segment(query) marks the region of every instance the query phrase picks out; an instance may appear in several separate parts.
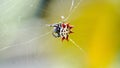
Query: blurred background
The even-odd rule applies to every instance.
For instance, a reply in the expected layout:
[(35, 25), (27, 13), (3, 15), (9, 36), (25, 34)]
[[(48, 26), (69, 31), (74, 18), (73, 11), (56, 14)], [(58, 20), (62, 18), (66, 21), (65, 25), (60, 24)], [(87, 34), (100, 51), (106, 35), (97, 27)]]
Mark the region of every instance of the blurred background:
[[(0, 68), (119, 68), (120, 66), (120, 13), (120, 1), (118, 0), (0, 0), (0, 53)], [(61, 15), (65, 17), (67, 22), (68, 22), (72, 25), (74, 25), (73, 31), (74, 33), (70, 35), (70, 37), (79, 47), (76, 47), (74, 43), (70, 41), (64, 41), (62, 42), (60, 38), (54, 38), (51, 33), (52, 33), (52, 28), (45, 25), (48, 24), (52, 24), (57, 23), (62, 20), (60, 19)], [(80, 46), (81, 49), (79, 49)]]

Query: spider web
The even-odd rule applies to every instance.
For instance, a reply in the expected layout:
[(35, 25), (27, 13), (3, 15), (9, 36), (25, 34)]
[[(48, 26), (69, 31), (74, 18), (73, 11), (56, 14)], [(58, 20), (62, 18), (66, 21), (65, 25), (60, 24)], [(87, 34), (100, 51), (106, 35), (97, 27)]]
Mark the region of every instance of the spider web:
[[(76, 8), (79, 6), (80, 3), (81, 3), (81, 0), (71, 0), (71, 3), (70, 3), (69, 7), (67, 7), (68, 11), (67, 11), (67, 14), (66, 13), (63, 13), (63, 15), (61, 15), (61, 17), (64, 17), (63, 21), (68, 21), (69, 18), (70, 18), (73, 12), (75, 11)], [(48, 32), (45, 32), (45, 33), (31, 39), (20, 43), (14, 44), (13, 46), (12, 44), (9, 44), (8, 45), (0, 49), (0, 51), (3, 51), (5, 50), (12, 47), (19, 46), (20, 44), (22, 45), (22, 44), (28, 44), (28, 43), (31, 43), (33, 41), (37, 40), (37, 39), (41, 39), (47, 36), (51, 33), (52, 29), (51, 30), (48, 30)], [(74, 46), (76, 46), (81, 52), (85, 53), (84, 50), (73, 39), (70, 38), (70, 42), (73, 43)], [(46, 27), (46, 24), (43, 24), (39, 26), (42, 28), (43, 26), (44, 28), (48, 28)], [(43, 9), (40, 10), (47, 12), (48, 14), (49, 12), (47, 12), (46, 10)], [(65, 0), (60, 0), (62, 4)], [(60, 8), (64, 8), (63, 6), (66, 6), (64, 5), (61, 7)], [(61, 4), (58, 4), (59, 6), (61, 6)], [(20, 21), (20, 17), (18, 21)], [(65, 8), (66, 8), (66, 7)], [(65, 15), (66, 14), (66, 15)], [(60, 16), (59, 17), (60, 17)]]

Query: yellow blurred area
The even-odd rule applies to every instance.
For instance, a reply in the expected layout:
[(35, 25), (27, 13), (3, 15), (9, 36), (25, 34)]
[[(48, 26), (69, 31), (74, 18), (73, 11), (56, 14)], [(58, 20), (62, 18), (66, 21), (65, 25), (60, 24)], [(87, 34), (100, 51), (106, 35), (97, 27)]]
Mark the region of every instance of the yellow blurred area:
[(84, 49), (86, 49), (88, 54), (89, 62), (90, 60), (88, 67), (89, 68), (109, 68), (109, 66), (114, 59), (116, 52), (116, 44), (117, 46), (116, 41), (117, 41), (116, 38), (115, 34), (117, 29), (116, 29), (117, 17), (118, 17), (115, 9), (115, 6), (112, 4), (100, 2), (94, 2), (96, 3), (92, 3), (78, 8), (83, 8), (79, 10), (76, 11), (78, 12), (74, 15), (74, 19), (70, 21), (74, 24), (75, 28), (74, 29), (75, 34), (73, 35), (72, 36), (77, 43), (80, 44), (81, 44), (82, 41), (84, 45), (83, 44)]

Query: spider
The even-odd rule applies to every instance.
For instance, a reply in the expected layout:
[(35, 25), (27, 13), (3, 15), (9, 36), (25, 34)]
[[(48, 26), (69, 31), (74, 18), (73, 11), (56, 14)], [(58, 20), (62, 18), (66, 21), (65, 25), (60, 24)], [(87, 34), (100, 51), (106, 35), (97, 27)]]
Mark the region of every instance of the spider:
[(69, 34), (73, 33), (71, 29), (74, 27), (72, 26), (68, 23), (62, 22), (59, 23), (57, 23), (49, 25), (50, 27), (54, 27), (52, 34), (55, 38), (61, 38), (63, 40), (61, 41), (66, 40), (68, 41)]

